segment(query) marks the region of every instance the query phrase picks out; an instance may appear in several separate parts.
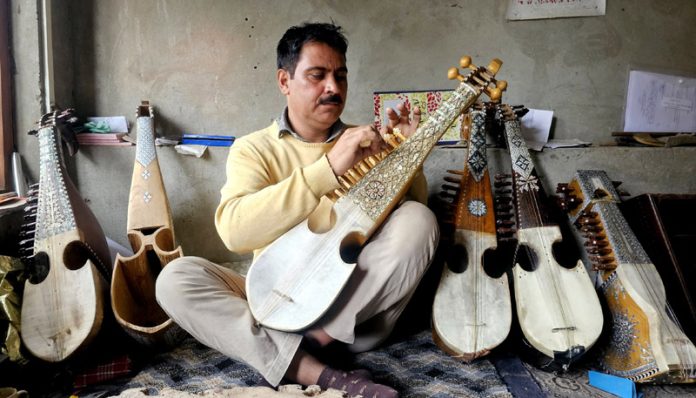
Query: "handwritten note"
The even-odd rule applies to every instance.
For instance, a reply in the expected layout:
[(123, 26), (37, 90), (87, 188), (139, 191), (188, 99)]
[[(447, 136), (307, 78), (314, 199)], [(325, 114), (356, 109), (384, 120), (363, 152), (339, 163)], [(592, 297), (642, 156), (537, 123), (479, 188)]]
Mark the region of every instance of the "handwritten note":
[(509, 0), (506, 17), (509, 20), (521, 20), (550, 18), (571, 17), (592, 16), (605, 15), (606, 11), (606, 0)]
[(629, 73), (629, 78), (624, 119), (624, 131), (631, 132), (696, 132), (696, 78), (634, 70)]

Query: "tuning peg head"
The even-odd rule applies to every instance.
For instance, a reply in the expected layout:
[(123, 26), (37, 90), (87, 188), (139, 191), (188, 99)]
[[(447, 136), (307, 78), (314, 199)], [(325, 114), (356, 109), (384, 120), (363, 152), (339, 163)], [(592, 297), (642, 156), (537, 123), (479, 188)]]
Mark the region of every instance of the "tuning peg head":
[(462, 56), (459, 61), (459, 65), (463, 68), (468, 68), (471, 66), (471, 62), (472, 60), (470, 56), (466, 55), (464, 56)]
[(502, 96), (502, 92), (499, 88), (495, 87), (493, 88), (486, 88), (485, 91), (491, 100), (495, 102), (500, 100)]
[(502, 92), (506, 91), (506, 90), (508, 86), (508, 82), (504, 80), (500, 80), (496, 82), (496, 87)]
[(567, 212), (569, 209), (567, 201), (562, 197), (556, 197), (555, 199), (558, 206), (562, 210)]
[(499, 59), (495, 58), (489, 64), (487, 68), (488, 71), (494, 75), (497, 74), (501, 67), (503, 62)]
[(510, 180), (500, 179), (496, 179), (493, 184), (495, 188), (499, 188), (512, 185), (512, 183)]
[(453, 80), (456, 79), (460, 81), (464, 81), (465, 77), (461, 75), (456, 67), (452, 67), (448, 69), (448, 73), (447, 76), (449, 80)]

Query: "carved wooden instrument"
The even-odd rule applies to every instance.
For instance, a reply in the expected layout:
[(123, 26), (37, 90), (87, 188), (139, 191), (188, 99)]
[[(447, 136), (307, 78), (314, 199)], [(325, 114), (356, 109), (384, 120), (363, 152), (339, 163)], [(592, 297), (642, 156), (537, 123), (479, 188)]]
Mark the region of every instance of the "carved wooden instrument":
[(588, 259), (601, 278), (600, 290), (604, 296), (612, 316), (611, 337), (602, 357), (601, 362), (606, 372), (638, 382), (675, 383), (690, 383), (696, 381), (696, 348), (679, 327), (666, 299), (665, 289), (659, 274), (626, 222), (617, 205), (620, 199), (614, 185), (604, 171), (579, 170), (570, 184), (560, 184), (557, 191), (563, 195), (562, 203), (569, 212), (570, 219), (587, 239), (584, 246)]
[(458, 177), (445, 176), (444, 194), (453, 198), (454, 213), (451, 221), (455, 227), (453, 244), (448, 257), (434, 299), (432, 317), (432, 330), (434, 341), (445, 351), (458, 358), (469, 361), (487, 354), (507, 337), (510, 330), (512, 314), (508, 281), (506, 275), (491, 277), (484, 268), (484, 252), (497, 248), (496, 223), (486, 151), (486, 109), (474, 109), (466, 116), (463, 137), (468, 143), (468, 155), (463, 170), (449, 170)]
[(35, 356), (46, 361), (55, 362), (62, 361), (90, 343), (100, 330), (104, 316), (104, 307), (108, 304), (107, 287), (111, 272), (108, 246), (100, 225), (80, 195), (67, 174), (63, 161), (61, 143), (64, 136), (67, 142), (73, 142), (70, 124), (76, 121), (71, 109), (62, 113), (54, 112), (44, 115), (36, 133), (39, 139), (40, 157), (40, 176), (33, 253), (31, 260), (33, 272), (25, 284), (21, 314), (21, 334), (25, 347)]
[(335, 201), (333, 208), (336, 222), (328, 232), (313, 233), (307, 220), (303, 221), (276, 240), (257, 257), (250, 267), (246, 281), (246, 289), (252, 314), (259, 323), (278, 330), (295, 331), (308, 327), (327, 311), (345, 284), (354, 269), (359, 249), (379, 226), (407, 191), (411, 181), (442, 134), (461, 112), (473, 104), (483, 90), (491, 96), (499, 96), (499, 90), (488, 86), (495, 82), (494, 77), (502, 63), (494, 59), (487, 68), (472, 66), (470, 57), (461, 57), (460, 66), (471, 69), (469, 76), (461, 76), (455, 67), (447, 72), (450, 79), (459, 79), (461, 83), (448, 99), (408, 138), (391, 138), (386, 141), (393, 147), (389, 152), (366, 158), (339, 179), (344, 187), (331, 196)]
[(155, 295), (155, 283), (161, 269), (172, 260), (182, 256), (182, 249), (176, 246), (169, 204), (156, 154), (155, 139), (154, 112), (148, 101), (143, 101), (136, 111), (137, 145), (130, 192), (127, 223), (128, 238), (135, 255), (128, 257), (117, 255), (115, 262), (111, 290), (112, 309), (117, 320), (127, 333), (137, 341), (145, 345), (172, 344), (180, 340), (186, 333), (172, 321), (156, 302)]
[(525, 338), (532, 347), (548, 358), (548, 363), (544, 365), (566, 369), (595, 343), (602, 330), (603, 318), (598, 296), (586, 271), (579, 259), (571, 269), (560, 266), (553, 246), (562, 241), (559, 225), (550, 217), (553, 213), (538, 177), (530, 155), (520, 129), (520, 123), (512, 107), (504, 105), (500, 108), (504, 122), (506, 137), (511, 157), (514, 198), (517, 227), (518, 246), (513, 274), (513, 286), (519, 323)]

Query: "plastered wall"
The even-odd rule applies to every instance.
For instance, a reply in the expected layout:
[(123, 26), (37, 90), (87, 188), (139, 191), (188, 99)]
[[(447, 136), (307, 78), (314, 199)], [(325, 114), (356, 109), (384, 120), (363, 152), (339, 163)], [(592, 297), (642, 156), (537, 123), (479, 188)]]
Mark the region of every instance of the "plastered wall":
[[(159, 135), (176, 137), (184, 133), (225, 134), (239, 136), (267, 125), (281, 110), (285, 103), (275, 84), (275, 44), (287, 27), (306, 21), (333, 21), (343, 26), (348, 37), (349, 99), (343, 119), (353, 123), (371, 123), (373, 91), (441, 89), (453, 87), (445, 72), (465, 53), (482, 65), (495, 56), (505, 61), (498, 77), (509, 81), (505, 102), (555, 111), (553, 138), (577, 138), (595, 143), (597, 148), (546, 150), (535, 157), (548, 189), (571, 178), (576, 168), (604, 168), (633, 195), (648, 192), (696, 193), (696, 148), (632, 148), (598, 147), (611, 142), (610, 132), (620, 130), (628, 68), (647, 67), (696, 75), (696, 3), (692, 0), (653, 1), (607, 0), (607, 16), (600, 17), (507, 22), (504, 18), (507, 1), (335, 1), (109, 0), (52, 0), (56, 99), (61, 107), (75, 106), (81, 115), (126, 115), (131, 122), (140, 99), (149, 99), (156, 109)], [(225, 149), (211, 147), (202, 159), (177, 155), (172, 148), (161, 148), (158, 154), (173, 213), (177, 237), (186, 254), (203, 256), (216, 261), (240, 261), (249, 256), (227, 253), (215, 234), (212, 219), (224, 178)], [(70, 173), (109, 237), (126, 246), (126, 210), (135, 148), (83, 147), (76, 158), (68, 160)], [(12, 0), (13, 48), (15, 63), (16, 139), (29, 179), (38, 180), (38, 150), (35, 139), (25, 135), (41, 114), (40, 68), (37, 3), (32, 0)], [(433, 194), (438, 190), (444, 169), (461, 167), (465, 154), (463, 149), (436, 149), (424, 165)], [(505, 151), (493, 149), (490, 153), (493, 170), (504, 170), (508, 163)]]

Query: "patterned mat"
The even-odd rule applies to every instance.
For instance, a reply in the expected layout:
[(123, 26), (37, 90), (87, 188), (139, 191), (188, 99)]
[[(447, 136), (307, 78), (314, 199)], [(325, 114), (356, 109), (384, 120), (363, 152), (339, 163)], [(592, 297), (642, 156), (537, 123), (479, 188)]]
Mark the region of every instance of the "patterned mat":
[[(457, 361), (442, 352), (433, 342), (429, 331), (423, 331), (389, 344), (377, 350), (357, 355), (353, 360), (353, 366), (369, 369), (376, 380), (395, 387), (400, 393), (402, 398), (497, 397), (593, 397), (604, 398), (615, 397), (587, 385), (587, 371), (576, 370), (560, 375), (542, 371), (522, 362), (515, 356), (495, 355), (488, 359), (481, 359), (468, 364)], [(126, 390), (136, 388), (151, 396), (169, 389), (193, 393), (243, 386), (256, 386), (261, 380), (260, 375), (252, 369), (200, 344), (189, 337), (177, 348), (154, 357), (134, 376), (90, 389), (116, 395)], [(696, 386), (639, 386), (645, 398), (662, 397), (696, 397)]]

